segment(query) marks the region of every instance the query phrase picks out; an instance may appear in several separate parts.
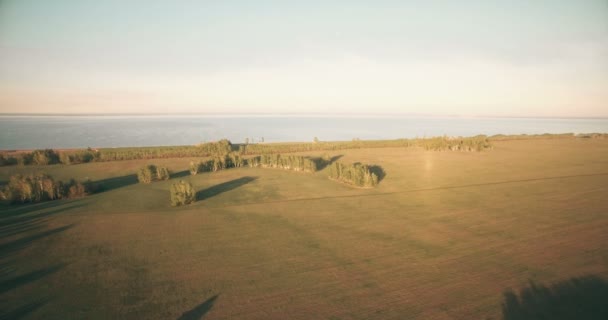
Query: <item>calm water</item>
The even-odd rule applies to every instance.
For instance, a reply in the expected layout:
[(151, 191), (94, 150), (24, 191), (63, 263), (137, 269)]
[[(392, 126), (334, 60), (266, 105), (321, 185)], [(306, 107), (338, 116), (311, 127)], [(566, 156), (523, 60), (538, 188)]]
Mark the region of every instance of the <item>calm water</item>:
[(484, 118), (392, 117), (233, 117), (226, 117), (198, 115), (194, 116), (0, 116), (0, 149), (69, 148), (176, 145), (187, 145), (226, 138), (237, 143), (243, 142), (248, 137), (249, 141), (258, 142), (263, 138), (267, 142), (298, 141), (312, 141), (315, 136), (321, 140), (386, 139), (406, 138), (443, 135), (458, 136), (509, 134), (574, 133), (608, 132), (608, 119)]

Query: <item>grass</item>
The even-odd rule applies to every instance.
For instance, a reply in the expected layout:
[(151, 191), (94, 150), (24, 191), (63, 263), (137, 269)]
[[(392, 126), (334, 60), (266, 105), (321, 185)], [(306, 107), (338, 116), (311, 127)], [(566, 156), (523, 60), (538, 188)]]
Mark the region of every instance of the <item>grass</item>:
[[(106, 179), (113, 186), (107, 191), (81, 199), (0, 208), (0, 318), (62, 318), (227, 319), (512, 319), (538, 313), (556, 317), (586, 307), (595, 309), (581, 313), (592, 319), (603, 319), (608, 267), (608, 140), (598, 139), (496, 141), (492, 151), (478, 153), (438, 152), (399, 148), (339, 150), (329, 156), (341, 156), (340, 161), (378, 164), (387, 174), (375, 189), (357, 189), (328, 180), (325, 170), (312, 174), (257, 168), (241, 168), (193, 176), (187, 175), (145, 185), (136, 183), (133, 175), (138, 168), (151, 162), (177, 172), (186, 170), (191, 159), (107, 162), (65, 166), (0, 168), (0, 181), (18, 171), (41, 170), (59, 179), (76, 178)], [(187, 207), (170, 207), (168, 186), (179, 178), (192, 182), (201, 200)], [(318, 156), (325, 152), (309, 152), (304, 155)]]

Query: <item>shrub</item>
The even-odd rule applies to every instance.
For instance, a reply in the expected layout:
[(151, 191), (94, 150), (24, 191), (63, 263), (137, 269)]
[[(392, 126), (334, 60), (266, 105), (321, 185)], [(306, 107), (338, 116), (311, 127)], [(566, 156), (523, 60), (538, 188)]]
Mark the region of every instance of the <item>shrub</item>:
[(177, 183), (173, 183), (170, 188), (170, 197), (172, 206), (177, 206), (186, 205), (191, 203), (195, 201), (195, 194), (194, 189), (191, 184), (191, 183), (181, 180)]

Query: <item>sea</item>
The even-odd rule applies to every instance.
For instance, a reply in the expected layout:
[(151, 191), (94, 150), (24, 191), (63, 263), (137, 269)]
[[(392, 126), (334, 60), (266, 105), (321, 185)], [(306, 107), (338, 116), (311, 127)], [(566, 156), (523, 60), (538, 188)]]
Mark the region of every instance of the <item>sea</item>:
[(443, 136), (463, 136), (508, 134), (579, 133), (608, 133), (608, 118), (525, 118), (384, 116), (296, 116), (274, 115), (0, 115), (0, 150), (54, 148), (59, 149), (74, 148), (127, 147), (181, 145), (192, 145), (226, 138), (234, 143), (309, 142), (316, 138), (320, 141), (347, 141), (355, 139), (389, 139)]

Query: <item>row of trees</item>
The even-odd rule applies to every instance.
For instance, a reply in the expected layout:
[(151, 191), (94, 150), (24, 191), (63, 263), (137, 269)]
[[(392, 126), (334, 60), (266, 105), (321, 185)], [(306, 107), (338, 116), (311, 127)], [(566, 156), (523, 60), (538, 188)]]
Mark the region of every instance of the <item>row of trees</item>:
[(348, 165), (339, 162), (335, 162), (329, 165), (329, 178), (338, 181), (360, 187), (375, 187), (379, 182), (379, 178), (377, 174), (372, 171), (372, 167), (361, 163), (356, 163)]
[(84, 183), (79, 182), (72, 179), (66, 182), (54, 180), (50, 175), (39, 173), (41, 174), (19, 175), (14, 175), (10, 177), (9, 183), (0, 190), (0, 199), (9, 200), (13, 203), (31, 203), (61, 199), (79, 198), (96, 191), (99, 187), (89, 181)]
[(257, 156), (246, 158), (235, 152), (230, 153), (222, 156), (215, 156), (210, 159), (197, 162), (190, 162), (189, 171), (193, 176), (201, 172), (213, 172), (230, 168), (236, 168), (246, 166), (252, 167), (273, 168), (278, 168), (288, 170), (307, 172), (316, 172), (320, 166), (324, 164), (322, 158), (314, 158), (292, 155), (287, 156), (279, 154), (265, 154), (261, 156)]
[(248, 159), (248, 163), (250, 167), (276, 168), (288, 170), (307, 172), (314, 172), (318, 170), (318, 163), (322, 159), (315, 159), (307, 157), (294, 155), (289, 155), (287, 156), (279, 154), (263, 154), (265, 155), (253, 157)]
[(225, 169), (230, 168), (236, 168), (244, 166), (247, 162), (239, 153), (235, 152), (231, 152), (226, 154), (220, 155), (215, 155), (210, 159), (197, 162), (192, 161), (190, 164), (189, 170), (192, 175), (196, 175), (200, 172), (214, 172)]
[(152, 181), (167, 180), (170, 178), (170, 174), (169, 170), (165, 167), (160, 167), (153, 165), (148, 165), (139, 169), (137, 173), (137, 178), (140, 183), (151, 183)]

